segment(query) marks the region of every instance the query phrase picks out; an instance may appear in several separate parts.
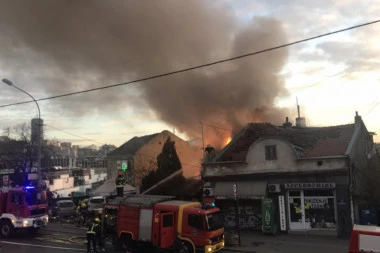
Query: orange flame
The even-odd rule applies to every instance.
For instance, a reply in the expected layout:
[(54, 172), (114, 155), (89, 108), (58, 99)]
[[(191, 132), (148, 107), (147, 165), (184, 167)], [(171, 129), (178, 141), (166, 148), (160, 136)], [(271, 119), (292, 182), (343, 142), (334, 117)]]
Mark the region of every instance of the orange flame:
[(232, 138), (230, 137), (228, 137), (225, 141), (225, 143), (223, 144), (227, 145), (231, 142)]

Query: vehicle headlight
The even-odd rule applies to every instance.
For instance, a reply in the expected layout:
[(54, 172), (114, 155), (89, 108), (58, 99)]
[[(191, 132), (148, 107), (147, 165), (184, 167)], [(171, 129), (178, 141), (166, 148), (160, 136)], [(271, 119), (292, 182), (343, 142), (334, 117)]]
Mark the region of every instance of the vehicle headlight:
[(29, 223), (28, 220), (23, 220), (23, 226), (29, 225), (27, 224)]

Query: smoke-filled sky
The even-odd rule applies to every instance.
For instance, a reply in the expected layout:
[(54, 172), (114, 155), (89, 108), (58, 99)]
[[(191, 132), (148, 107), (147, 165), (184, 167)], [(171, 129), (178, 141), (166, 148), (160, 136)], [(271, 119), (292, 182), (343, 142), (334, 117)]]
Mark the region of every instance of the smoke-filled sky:
[[(363, 3), (356, 1), (301, 1), (225, 0), (215, 1), (209, 0), (109, 1), (93, 0), (72, 1), (44, 0), (0, 0), (0, 78), (6, 78), (38, 99), (135, 80), (199, 65), (260, 50), (374, 20), (380, 9), (380, 2)], [(293, 123), (296, 116), (296, 96), (301, 107), (301, 115), (306, 117), (308, 126), (352, 124), (356, 110), (361, 114), (369, 130), (380, 132), (380, 120), (376, 116), (380, 111), (378, 95), (380, 91), (378, 65), (380, 23), (370, 26), (286, 48), (169, 76), (92, 92), (38, 102), (45, 125), (45, 137), (81, 145), (109, 143), (118, 146), (133, 137), (169, 130), (186, 139), (200, 139), (202, 121), (205, 142), (216, 146), (222, 145), (225, 139), (249, 122), (267, 122), (282, 125), (287, 115)], [(0, 108), (0, 128), (13, 126), (37, 116), (36, 105), (30, 103)], [(27, 96), (9, 86), (2, 85), (0, 106), (30, 100)]]

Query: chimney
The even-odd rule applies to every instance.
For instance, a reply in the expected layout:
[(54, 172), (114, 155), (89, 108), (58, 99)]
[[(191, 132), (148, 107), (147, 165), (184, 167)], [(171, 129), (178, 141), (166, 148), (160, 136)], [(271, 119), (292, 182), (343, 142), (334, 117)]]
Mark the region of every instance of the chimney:
[(296, 97), (297, 102), (297, 106), (298, 116), (296, 119), (296, 127), (303, 128), (307, 127), (306, 126), (306, 121), (304, 117), (300, 117), (300, 108), (298, 104), (298, 100)]
[(362, 120), (360, 115), (359, 117), (357, 110), (356, 112), (355, 119), (355, 123), (361, 122)]
[(209, 145), (207, 145), (207, 147), (205, 149), (207, 161), (212, 161), (215, 156), (215, 151), (214, 147), (213, 147)]
[(287, 116), (286, 118), (286, 122), (284, 124), (283, 122), (283, 127), (286, 129), (290, 129), (292, 125), (291, 121), (290, 123)]

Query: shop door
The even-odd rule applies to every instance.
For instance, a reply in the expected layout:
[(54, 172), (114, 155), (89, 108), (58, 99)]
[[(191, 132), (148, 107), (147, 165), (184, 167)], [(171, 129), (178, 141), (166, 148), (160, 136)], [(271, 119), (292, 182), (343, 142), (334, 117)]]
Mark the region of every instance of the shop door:
[(288, 194), (288, 200), (289, 220), (289, 224), (290, 230), (301, 230), (305, 229), (305, 213), (304, 204), (303, 191), (289, 191)]

